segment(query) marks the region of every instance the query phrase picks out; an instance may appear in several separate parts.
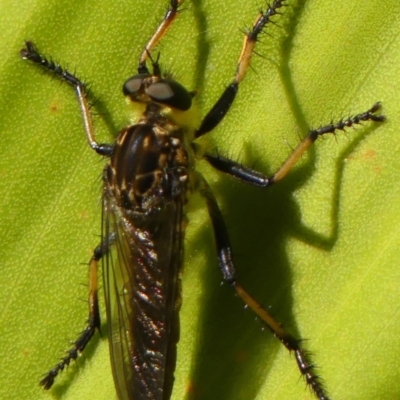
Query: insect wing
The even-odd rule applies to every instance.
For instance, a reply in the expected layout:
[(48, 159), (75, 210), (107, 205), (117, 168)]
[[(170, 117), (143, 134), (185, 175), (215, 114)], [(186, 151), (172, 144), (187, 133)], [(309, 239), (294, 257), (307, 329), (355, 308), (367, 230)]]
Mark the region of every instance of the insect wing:
[(183, 206), (179, 198), (166, 202), (164, 208), (145, 218), (133, 217), (116, 205), (115, 200), (106, 189), (103, 204), (103, 232), (105, 238), (112, 238), (114, 251), (108, 251), (103, 268), (103, 274), (112, 369), (116, 388), (120, 399), (136, 399), (169, 399), (172, 389), (176, 357), (176, 347), (179, 337), (180, 282), (179, 272), (182, 264), (183, 242), (182, 216)]

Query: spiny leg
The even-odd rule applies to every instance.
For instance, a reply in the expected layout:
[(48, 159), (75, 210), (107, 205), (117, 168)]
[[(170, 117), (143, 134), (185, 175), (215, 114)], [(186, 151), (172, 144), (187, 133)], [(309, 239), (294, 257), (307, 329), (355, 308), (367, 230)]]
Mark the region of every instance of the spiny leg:
[(219, 267), (222, 273), (224, 282), (228, 283), (247, 306), (253, 311), (288, 350), (294, 352), (297, 364), (300, 371), (305, 380), (313, 392), (319, 400), (329, 400), (320, 378), (316, 373), (314, 365), (309, 360), (307, 352), (301, 346), (301, 340), (297, 339), (284, 330), (282, 326), (269, 314), (267, 310), (250, 295), (240, 284), (236, 279), (236, 276), (231, 247), (226, 227), (219, 207), (213, 194), (204, 178), (198, 173), (200, 194), (205, 198), (209, 214), (213, 227), (218, 259), (219, 261)]
[[(51, 388), (58, 373), (70, 364), (71, 360), (75, 360), (83, 351), (93, 336), (96, 329), (100, 329), (100, 319), (98, 303), (98, 262), (102, 257), (108, 248), (109, 244), (107, 240), (107, 246), (104, 242), (95, 249), (89, 265), (89, 315), (86, 328), (73, 343), (73, 346), (55, 367), (47, 373), (40, 383), (46, 390)], [(66, 82), (73, 87), (76, 94), (80, 108), (87, 140), (91, 148), (101, 155), (108, 156), (112, 155), (113, 145), (107, 144), (98, 144), (94, 137), (94, 131), (86, 85), (78, 77), (54, 62), (48, 59), (39, 53), (32, 42), (26, 41), (26, 48), (21, 49), (20, 53), (22, 58), (39, 65), (47, 71), (52, 73), (61, 80)]]
[(91, 148), (99, 154), (105, 156), (111, 156), (113, 149), (113, 144), (99, 144), (95, 139), (93, 123), (88, 98), (88, 91), (85, 83), (76, 76), (63, 67), (42, 55), (38, 52), (34, 44), (29, 41), (25, 41), (26, 47), (20, 50), (20, 54), (23, 59), (30, 61), (41, 66), (44, 70), (48, 71), (61, 80), (66, 82), (73, 87), (79, 104), (80, 109), (85, 132), (87, 140)]
[(99, 246), (96, 247), (89, 263), (89, 315), (86, 328), (81, 333), (77, 339), (72, 344), (72, 348), (66, 352), (66, 356), (62, 358), (60, 362), (51, 369), (40, 382), (40, 385), (46, 390), (50, 389), (53, 384), (56, 377), (64, 368), (70, 364), (71, 360), (76, 360), (78, 356), (82, 353), (94, 334), (96, 329), (100, 330), (100, 318), (98, 300), (98, 264), (101, 258), (108, 252), (113, 239), (112, 236), (102, 242)]
[(265, 12), (260, 11), (260, 14), (255, 21), (251, 30), (245, 36), (241, 52), (239, 58), (234, 79), (225, 90), (212, 108), (203, 119), (199, 128), (194, 135), (197, 137), (204, 135), (214, 129), (221, 121), (229, 110), (235, 98), (238, 91), (239, 85), (244, 78), (246, 72), (250, 65), (251, 58), (259, 36), (268, 23), (272, 22), (270, 18), (277, 14), (281, 14), (277, 10), (286, 5), (283, 3), (287, 0), (274, 0), (272, 5), (268, 6)]
[(154, 33), (147, 43), (139, 59), (138, 73), (149, 73), (149, 72), (146, 66), (146, 62), (150, 57), (150, 53), (157, 45), (170, 27), (179, 14), (180, 12), (179, 8), (184, 0), (171, 0), (170, 5), (162, 21), (159, 25)]
[(300, 158), (305, 151), (321, 136), (327, 134), (334, 134), (338, 130), (345, 131), (345, 129), (359, 125), (367, 121), (381, 122), (385, 121), (385, 116), (375, 114), (381, 110), (381, 104), (378, 102), (368, 110), (364, 112), (342, 120), (336, 123), (331, 123), (323, 127), (310, 131), (308, 135), (298, 145), (280, 168), (271, 176), (267, 176), (259, 172), (244, 166), (234, 161), (219, 155), (217, 156), (207, 153), (203, 156), (213, 167), (221, 171), (253, 185), (263, 187), (268, 187), (284, 178)]

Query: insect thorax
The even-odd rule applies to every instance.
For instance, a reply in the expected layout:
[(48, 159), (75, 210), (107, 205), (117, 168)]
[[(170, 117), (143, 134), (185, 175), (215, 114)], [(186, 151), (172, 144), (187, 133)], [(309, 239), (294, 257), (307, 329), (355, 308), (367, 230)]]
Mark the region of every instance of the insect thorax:
[(108, 188), (118, 207), (141, 214), (151, 213), (163, 207), (165, 203), (180, 197), (182, 202), (186, 203), (186, 192), (188, 191), (190, 170), (192, 169), (192, 149), (185, 136), (186, 129), (179, 127), (169, 118), (161, 114), (162, 107), (152, 102), (147, 107), (142, 119), (136, 124), (124, 128), (118, 135), (110, 162), (106, 167), (105, 176)]

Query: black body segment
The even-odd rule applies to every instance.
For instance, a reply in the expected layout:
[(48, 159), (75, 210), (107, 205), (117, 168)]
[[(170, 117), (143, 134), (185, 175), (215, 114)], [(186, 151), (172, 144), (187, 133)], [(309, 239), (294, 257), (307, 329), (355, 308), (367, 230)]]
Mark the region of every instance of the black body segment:
[[(212, 225), (218, 262), (223, 279), (287, 349), (295, 354), (297, 368), (317, 400), (329, 400), (327, 392), (301, 341), (290, 334), (269, 313), (239, 282), (236, 275), (233, 253), (225, 223), (216, 199), (204, 177), (195, 170), (195, 160), (205, 159), (215, 169), (255, 186), (266, 188), (282, 180), (290, 171), (305, 151), (321, 136), (354, 127), (367, 121), (382, 122), (386, 119), (380, 112), (381, 106), (378, 102), (364, 112), (310, 131), (276, 172), (270, 176), (242, 165), (224, 156), (204, 152), (193, 140), (215, 129), (230, 110), (249, 66), (259, 36), (287, 2), (275, 0), (265, 10), (260, 12), (251, 29), (246, 33), (233, 80), (224, 90), (214, 105), (199, 124), (180, 123), (182, 115), (191, 112), (193, 93), (169, 77), (163, 76), (157, 58), (153, 60), (151, 53), (180, 13), (183, 0), (170, 0), (170, 4), (163, 19), (145, 46), (140, 56), (136, 74), (127, 79), (122, 87), (123, 94), (131, 101), (140, 105), (143, 112), (137, 120), (119, 132), (114, 143), (104, 144), (96, 142), (86, 84), (74, 74), (39, 53), (32, 42), (27, 41), (20, 53), (22, 58), (38, 65), (72, 87), (76, 95), (88, 144), (97, 154), (110, 158), (103, 171), (102, 242), (94, 251), (89, 264), (89, 315), (85, 329), (73, 343), (66, 356), (47, 373), (40, 383), (46, 389), (50, 389), (57, 375), (83, 352), (96, 330), (101, 328), (98, 301), (98, 264), (102, 261), (111, 364), (117, 394), (120, 400), (169, 400), (172, 394), (179, 336), (179, 312), (181, 304), (181, 278), (184, 236), (186, 223), (185, 206), (192, 190), (198, 190), (205, 201)], [(151, 63), (152, 72), (147, 65), (149, 59)]]
[(199, 128), (196, 132), (195, 137), (199, 137), (213, 130), (219, 123), (224, 117), (229, 110), (235, 98), (238, 91), (238, 85), (235, 81), (227, 87), (221, 96), (203, 120)]
[(142, 122), (122, 130), (117, 139), (114, 152), (104, 172), (103, 228), (106, 238), (109, 233), (115, 232), (116, 257), (108, 253), (104, 271), (104, 287), (106, 302), (110, 349), (114, 378), (120, 399), (169, 399), (172, 389), (176, 357), (176, 345), (179, 339), (180, 279), (183, 249), (183, 207), (186, 202), (188, 175), (188, 150), (183, 147), (183, 130), (176, 127), (158, 113), (158, 108), (151, 105)]

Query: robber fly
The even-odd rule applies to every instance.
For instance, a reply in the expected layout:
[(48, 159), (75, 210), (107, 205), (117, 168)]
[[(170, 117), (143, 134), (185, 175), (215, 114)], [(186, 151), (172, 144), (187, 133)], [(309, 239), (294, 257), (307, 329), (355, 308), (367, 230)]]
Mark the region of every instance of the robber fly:
[(251, 29), (246, 33), (234, 77), (215, 104), (195, 129), (188, 122), (187, 113), (191, 111), (195, 92), (190, 92), (173, 79), (162, 74), (157, 58), (152, 57), (152, 51), (180, 13), (183, 0), (171, 0), (165, 16), (141, 53), (136, 74), (125, 81), (122, 88), (123, 94), (131, 101), (142, 107), (141, 117), (133, 124), (121, 129), (114, 144), (99, 144), (95, 138), (87, 86), (75, 75), (39, 53), (34, 44), (28, 41), (21, 51), (22, 58), (37, 64), (71, 86), (76, 94), (88, 143), (95, 152), (109, 160), (103, 171), (103, 198), (102, 241), (94, 251), (89, 266), (90, 273), (89, 316), (86, 327), (63, 359), (46, 374), (40, 383), (46, 390), (52, 386), (57, 375), (82, 352), (100, 325), (98, 298), (98, 263), (103, 258), (103, 275), (112, 369), (116, 389), (119, 399), (142, 400), (147, 399), (166, 400), (171, 397), (173, 386), (179, 330), (178, 316), (181, 303), (180, 275), (183, 253), (183, 241), (185, 229), (185, 207), (190, 193), (197, 189), (205, 200), (213, 227), (218, 260), (223, 279), (272, 332), (288, 350), (294, 353), (298, 368), (311, 390), (319, 400), (327, 400), (328, 396), (300, 341), (288, 333), (237, 281), (231, 247), (223, 218), (215, 198), (203, 176), (195, 170), (195, 160), (204, 159), (216, 169), (252, 185), (267, 188), (283, 179), (301, 156), (319, 137), (368, 121), (383, 122), (385, 116), (379, 115), (380, 103), (376, 104), (367, 111), (311, 131), (273, 176), (267, 176), (227, 158), (204, 151), (195, 143), (196, 139), (212, 131), (224, 118), (232, 104), (248, 68), (258, 37), (287, 2), (276, 0), (258, 15)]

